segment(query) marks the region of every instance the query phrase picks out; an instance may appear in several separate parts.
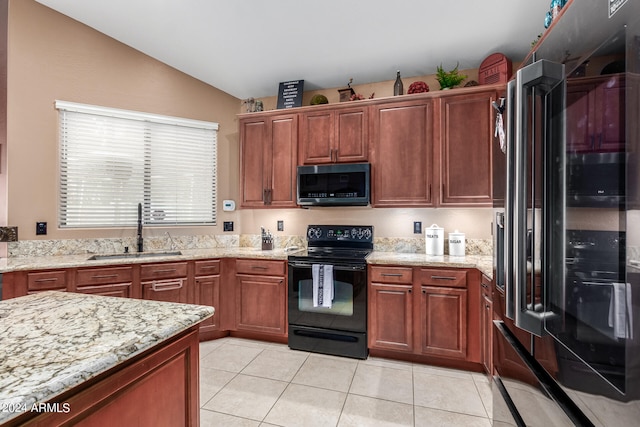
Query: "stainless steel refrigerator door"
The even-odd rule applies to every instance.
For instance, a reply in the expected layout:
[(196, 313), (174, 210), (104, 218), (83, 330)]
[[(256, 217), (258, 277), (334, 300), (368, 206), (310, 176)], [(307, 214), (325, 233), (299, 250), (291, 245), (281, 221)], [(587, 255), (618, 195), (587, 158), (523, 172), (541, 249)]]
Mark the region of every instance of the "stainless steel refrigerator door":
[[(562, 109), (564, 101), (564, 65), (549, 61), (541, 60), (517, 71), (515, 82), (508, 87), (508, 100), (514, 109), (513, 128), (508, 129), (507, 158), (507, 193), (505, 203), (505, 265), (507, 308), (507, 316), (514, 319), (516, 326), (540, 336), (543, 332), (543, 324), (545, 317), (552, 314), (544, 309), (542, 294), (549, 261), (549, 242), (545, 237), (554, 229), (564, 227), (557, 222), (562, 220), (562, 213), (550, 212), (552, 205), (546, 199), (552, 194), (547, 190), (551, 186), (562, 186), (563, 183), (551, 182), (550, 168), (553, 154), (549, 149), (549, 141), (562, 133), (556, 129), (563, 124), (547, 120), (548, 110)], [(542, 289), (536, 289), (536, 283), (542, 281)]]

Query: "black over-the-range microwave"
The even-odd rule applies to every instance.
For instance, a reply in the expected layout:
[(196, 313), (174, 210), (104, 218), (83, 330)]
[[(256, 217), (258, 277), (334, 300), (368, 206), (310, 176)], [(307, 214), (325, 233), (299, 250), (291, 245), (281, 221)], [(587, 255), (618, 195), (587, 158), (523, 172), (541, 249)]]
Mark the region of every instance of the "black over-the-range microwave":
[(367, 206), (370, 202), (370, 163), (355, 163), (351, 164), (342, 164), (297, 166), (297, 203), (302, 206)]

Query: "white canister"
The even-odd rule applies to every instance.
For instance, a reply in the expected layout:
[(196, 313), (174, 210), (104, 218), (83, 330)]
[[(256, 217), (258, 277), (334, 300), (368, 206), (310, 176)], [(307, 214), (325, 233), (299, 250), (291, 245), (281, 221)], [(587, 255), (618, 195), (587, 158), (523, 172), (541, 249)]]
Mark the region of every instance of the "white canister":
[(436, 224), (432, 224), (431, 226), (425, 229), (425, 243), (426, 255), (440, 256), (444, 255), (444, 229)]
[(455, 230), (455, 232), (449, 233), (449, 240), (448, 238), (449, 246), (449, 255), (452, 256), (462, 257), (465, 256), (465, 244), (466, 246), (465, 238), (465, 234)]

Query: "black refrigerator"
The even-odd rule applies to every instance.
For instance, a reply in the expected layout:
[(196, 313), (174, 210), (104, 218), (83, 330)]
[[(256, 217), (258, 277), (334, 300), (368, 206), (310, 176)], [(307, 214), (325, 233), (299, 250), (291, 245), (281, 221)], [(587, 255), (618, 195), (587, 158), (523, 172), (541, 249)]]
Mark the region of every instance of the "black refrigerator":
[(500, 146), (494, 160), (494, 193), (497, 201), (495, 205), (494, 237), (493, 408), (493, 426), (640, 426), (640, 173), (640, 0), (570, 0), (508, 84), (502, 112), (504, 138), (495, 140)]

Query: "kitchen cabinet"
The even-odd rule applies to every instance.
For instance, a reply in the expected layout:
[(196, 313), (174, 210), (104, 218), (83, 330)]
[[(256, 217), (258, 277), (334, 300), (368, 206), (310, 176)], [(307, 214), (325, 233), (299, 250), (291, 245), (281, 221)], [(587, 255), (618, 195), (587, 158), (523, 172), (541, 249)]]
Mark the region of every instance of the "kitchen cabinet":
[(150, 300), (171, 302), (188, 303), (192, 302), (189, 297), (187, 283), (187, 262), (148, 264), (141, 265), (140, 272), (142, 294), (142, 298)]
[(494, 117), (496, 113), (491, 103), (497, 100), (498, 93), (494, 87), (486, 90), (454, 95), (448, 94), (440, 98), (436, 116), (439, 116), (439, 146), (440, 150), (439, 200), (439, 206), (492, 206), (492, 151), (498, 148), (494, 138)]
[[(64, 399), (56, 400), (62, 409), (62, 404), (68, 404), (70, 411), (56, 410), (29, 413), (27, 421), (20, 422), (20, 426), (59, 426), (63, 425), (86, 426), (121, 426), (142, 425), (165, 426), (199, 426), (199, 375), (198, 368), (199, 346), (197, 326), (193, 326), (184, 333), (164, 342), (136, 357), (129, 363), (116, 367), (84, 384), (78, 386), (63, 395)], [(23, 421), (24, 417), (17, 421)]]
[(625, 151), (625, 116), (621, 112), (625, 102), (625, 79), (624, 74), (615, 74), (602, 76), (582, 78), (575, 78), (567, 80), (566, 99), (567, 108), (566, 113), (567, 133), (566, 137), (567, 151), (572, 152), (610, 152)]
[(287, 302), (286, 261), (259, 260), (255, 259), (237, 259), (235, 264), (236, 274), (235, 299), (236, 303), (235, 330), (249, 332), (268, 336), (287, 337)]
[(433, 175), (433, 100), (421, 97), (419, 99), (396, 102), (386, 102), (373, 105), (371, 111), (372, 203), (373, 207), (434, 206), (432, 195)]
[(398, 267), (370, 267), (370, 273), (368, 329), (369, 348), (374, 348), (413, 352), (414, 348), (413, 294), (412, 286), (413, 280), (412, 268)]
[(299, 149), (302, 164), (338, 163), (345, 162), (366, 162), (368, 158), (368, 110), (365, 106), (345, 108), (333, 106), (329, 107), (315, 107), (318, 108), (300, 113), (300, 126)]
[(78, 269), (75, 273), (75, 292), (107, 296), (126, 297), (124, 298), (134, 297), (133, 284), (133, 269), (130, 265), (123, 267), (116, 267), (94, 268)]
[(481, 315), (481, 339), (482, 363), (487, 374), (491, 377), (493, 373), (493, 317), (492, 282), (489, 278), (482, 274), (481, 281), (481, 296), (482, 294), (480, 311)]
[(480, 272), (474, 269), (453, 269), (374, 265), (369, 267), (369, 289), (368, 336), (370, 352), (373, 356), (392, 357), (421, 362), (436, 363), (466, 369), (481, 370), (480, 339), (480, 289)]
[(467, 304), (466, 271), (421, 269), (421, 300), (420, 304), (421, 340), (421, 352), (428, 355), (443, 356), (450, 358), (467, 359)]
[(248, 116), (240, 119), (240, 164), (241, 206), (249, 208), (282, 207), (296, 207), (296, 171), (297, 163), (298, 119), (296, 114), (279, 114), (277, 115), (259, 115), (254, 117)]
[(195, 277), (194, 281), (195, 287), (195, 304), (213, 306), (216, 310), (213, 316), (201, 322), (200, 327), (201, 332), (217, 331), (220, 330), (220, 321), (221, 315), (220, 310), (221, 306), (220, 291), (220, 286), (221, 260), (201, 260), (195, 262)]

